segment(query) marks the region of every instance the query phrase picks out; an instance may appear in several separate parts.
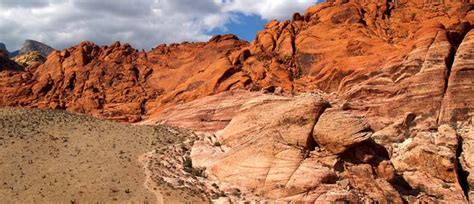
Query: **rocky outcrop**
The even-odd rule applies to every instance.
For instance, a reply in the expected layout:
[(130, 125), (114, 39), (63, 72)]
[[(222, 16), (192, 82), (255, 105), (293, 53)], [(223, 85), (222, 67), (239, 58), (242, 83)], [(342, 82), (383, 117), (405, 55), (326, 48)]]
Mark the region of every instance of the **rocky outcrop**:
[(152, 115), (149, 119), (141, 122), (138, 124), (145, 125), (155, 125), (160, 124), (188, 128), (196, 131), (205, 132), (215, 132), (224, 129), (232, 119), (240, 110), (241, 105), (249, 100), (263, 94), (258, 92), (252, 92), (240, 90), (232, 91), (225, 92), (195, 100), (187, 103), (179, 104), (161, 111), (156, 115)]
[(371, 136), (372, 132), (368, 124), (366, 123), (360, 118), (352, 116), (350, 112), (335, 109), (333, 110), (328, 110), (320, 117), (318, 122), (314, 128), (313, 133), (314, 140), (322, 147), (335, 154), (343, 153), (353, 146), (368, 140)]
[(474, 101), (473, 96), (474, 92), (473, 88), (474, 82), (474, 57), (473, 53), (474, 45), (474, 31), (470, 30), (465, 36), (456, 52), (452, 66), (450, 70), (450, 74), (446, 84), (446, 90), (440, 113), (438, 120), (439, 124), (449, 124), (458, 129), (458, 139), (459, 143), (458, 150), (459, 163), (457, 171), (460, 183), (462, 183), (467, 196), (472, 200), (474, 195), (474, 178), (473, 180), (474, 171), (473, 167), (474, 163), (471, 158), (473, 158), (474, 154), (472, 150), (474, 137), (472, 120), (474, 116)]
[(25, 105), (42, 108), (47, 107), (55, 109), (63, 109), (118, 121), (135, 122), (140, 121), (142, 117), (159, 111), (180, 101), (187, 101), (226, 90), (242, 87), (245, 83), (239, 81), (246, 78), (244, 74), (233, 74), (238, 71), (231, 64), (226, 55), (229, 50), (237, 49), (246, 43), (231, 36), (223, 36), (208, 43), (188, 43), (160, 46), (147, 53), (133, 49), (129, 44), (116, 43), (110, 46), (101, 47), (89, 42), (84, 42), (76, 47), (51, 53), (46, 62), (37, 68), (30, 70), (31, 75), (22, 76), (16, 75), (11, 77), (23, 82), (25, 77), (29, 78), (25, 84), (12, 80), (1, 88), (11, 90), (10, 94), (2, 95), (1, 104), (14, 106)]
[[(331, 117), (343, 121), (363, 121), (362, 117), (356, 120), (351, 114), (342, 110), (328, 109), (329, 103), (320, 96), (316, 95), (305, 95), (294, 97), (286, 97), (264, 95), (250, 100), (242, 106), (241, 112), (236, 115), (225, 129), (217, 133), (217, 140), (214, 144), (207, 142), (196, 142), (192, 150), (191, 155), (194, 167), (205, 167), (208, 175), (221, 182), (231, 183), (246, 193), (275, 201), (314, 202), (334, 202), (342, 200), (355, 202), (372, 201), (384, 201), (389, 200), (396, 203), (402, 203), (401, 196), (389, 182), (394, 173), (385, 150), (368, 138), (364, 140), (354, 141), (352, 145), (346, 145), (350, 141), (340, 145), (348, 148), (341, 150), (337, 147), (333, 148), (326, 143), (318, 143), (312, 135), (316, 134), (319, 141), (331, 141), (333, 136), (329, 134), (312, 133), (315, 131), (326, 132), (314, 127)], [(270, 107), (273, 112), (267, 112)]]
[(15, 57), (14, 60), (16, 63), (24, 67), (35, 66), (35, 65), (38, 66), (39, 64), (43, 64), (46, 60), (46, 58), (42, 56), (39, 52), (35, 51), (31, 52), (29, 52)]
[(449, 80), (447, 78), (446, 90), (441, 113), (439, 119), (439, 123), (455, 123), (459, 121), (466, 121), (474, 116), (474, 96), (473, 98), (474, 90), (472, 87), (474, 86), (474, 56), (473, 52), (474, 48), (474, 30), (471, 30), (464, 38), (456, 53), (453, 64), (450, 70)]
[(30, 52), (39, 52), (43, 57), (47, 57), (50, 53), (54, 51), (54, 48), (51, 47), (43, 43), (33, 40), (28, 39), (27, 41), (26, 39), (21, 49), (20, 50), (19, 55), (21, 55), (26, 54)]
[(398, 172), (402, 172), (403, 177), (411, 187), (429, 195), (438, 200), (456, 201), (460, 202), (466, 199), (462, 187), (458, 181), (456, 169), (458, 167), (456, 163), (456, 154), (458, 146), (456, 131), (447, 125), (444, 125), (439, 127), (437, 132), (420, 132), (402, 143), (394, 145), (392, 160), (394, 167)]
[[(415, 48), (397, 62), (391, 63), (384, 66), (378, 71), (372, 72), (367, 76), (344, 80), (341, 86), (345, 86), (342, 97), (346, 99), (348, 104), (346, 108), (360, 110), (365, 108), (371, 127), (377, 130), (391, 123), (396, 119), (404, 118), (407, 113), (411, 113), (424, 116), (427, 127), (437, 127), (437, 119), (443, 98), (445, 90), (446, 79), (449, 71), (448, 63), (453, 53), (453, 46), (450, 44), (447, 32), (440, 28), (441, 25), (431, 25), (419, 31), (420, 38), (415, 43)], [(371, 105), (366, 105), (369, 100)]]
[[(444, 30), (449, 31), (449, 35), (462, 32), (463, 22), (467, 21), (466, 14), (470, 8), (469, 4), (451, 1), (445, 5), (420, 1), (391, 2), (387, 1), (362, 1), (351, 0), (347, 1), (337, 1), (318, 4), (308, 9), (304, 15), (304, 20), (279, 22), (273, 21), (267, 24), (264, 31), (259, 32), (255, 40), (250, 48), (252, 55), (247, 63), (256, 67), (263, 62), (268, 64), (273, 63), (270, 59), (277, 59), (279, 65), (289, 74), (295, 90), (305, 90), (318, 88), (328, 92), (345, 93), (352, 85), (346, 82), (375, 75), (382, 66), (400, 64), (400, 58), (409, 54), (423, 36), (422, 29), (432, 25), (441, 24)], [(256, 63), (253, 57), (260, 59)], [(282, 74), (274, 73), (282, 78)]]
[(467, 196), (472, 200), (474, 195), (474, 156), (473, 158), (474, 152), (474, 125), (472, 120), (470, 120), (458, 131), (461, 137), (457, 140), (459, 140), (458, 152), (459, 160), (458, 172), (460, 183), (462, 183)]
[[(467, 202), (464, 181), (461, 181), (459, 169), (469, 169), (468, 149), (460, 164), (458, 160), (460, 145), (457, 131), (449, 125), (441, 125), (436, 130), (419, 128), (415, 130), (414, 121), (419, 121), (414, 114), (409, 114), (399, 123), (373, 133), (365, 117), (357, 116), (356, 112), (344, 109), (344, 105), (338, 108), (339, 101), (328, 95), (306, 94), (294, 97), (288, 97), (272, 95), (264, 95), (256, 97), (243, 104), (240, 110), (225, 128), (214, 135), (205, 135), (201, 141), (195, 142), (191, 152), (193, 167), (206, 170), (210, 183), (217, 182), (240, 189), (247, 196), (243, 198), (232, 197), (233, 201), (258, 200), (312, 202), (334, 202), (340, 200), (355, 202), (391, 202), (396, 203), (411, 202), (428, 202), (443, 201), (461, 203)], [(396, 142), (400, 135), (405, 135), (406, 139)]]
[(295, 14), (291, 21), (270, 21), (251, 44), (230, 35), (216, 36), (207, 42), (161, 45), (147, 52), (136, 50), (127, 44), (116, 43), (101, 47), (87, 41), (71, 48), (52, 52), (43, 65), (30, 66), (23, 71), (0, 75), (0, 105), (63, 109), (118, 121), (174, 125), (207, 132), (191, 149), (192, 166), (205, 167), (210, 181), (236, 187), (259, 200), (315, 202), (332, 202), (336, 201), (394, 203), (438, 202), (463, 203), (472, 202), (472, 127), (473, 108), (472, 89), (472, 49), (474, 16), (472, 3), (464, 1), (385, 1), (339, 0), (321, 3), (307, 9), (304, 15)]
[[(366, 101), (372, 101), (369, 114), (373, 116), (390, 114), (399, 117), (404, 115), (410, 107), (419, 104), (410, 98), (418, 97), (425, 101), (417, 113), (435, 112), (440, 106), (444, 91), (443, 78), (447, 76), (449, 67), (441, 62), (450, 60), (458, 43), (472, 22), (471, 4), (451, 1), (441, 4), (418, 1), (376, 2), (352, 0), (348, 1), (330, 1), (308, 8), (304, 15), (295, 14), (292, 21), (270, 21), (251, 44), (241, 41), (232, 35), (217, 36), (205, 43), (185, 43), (159, 46), (148, 52), (135, 50), (128, 45), (118, 43), (102, 47), (86, 42), (60, 52), (53, 52), (43, 65), (22, 75), (11, 76), (11, 82), (0, 87), (5, 94), (0, 101), (1, 106), (14, 106), (45, 107), (68, 110), (119, 121), (135, 122), (147, 119), (176, 104), (235, 89), (276, 91), (283, 94), (312, 91), (318, 89), (328, 92), (334, 92), (346, 99), (356, 109), (364, 108)], [(377, 130), (391, 121), (369, 119), (370, 125)]]
[[(284, 97), (267, 95), (252, 99), (243, 105), (240, 112), (218, 136), (218, 140), (224, 151), (219, 151), (215, 157), (199, 157), (199, 149), (193, 150), (191, 157), (196, 167), (202, 166), (206, 167), (208, 173), (222, 181), (236, 184), (258, 195), (273, 198), (282, 198), (300, 195), (309, 190), (314, 189), (321, 185), (324, 190), (326, 183), (330, 183), (336, 175), (330, 169), (322, 164), (318, 164), (320, 158), (304, 159), (310, 157), (309, 152), (315, 148), (311, 133), (316, 120), (328, 105), (324, 100), (316, 96), (306, 95), (295, 99)], [(304, 179), (303, 175), (312, 176), (311, 180)], [(327, 162), (331, 163), (332, 157), (326, 157)], [(267, 111), (269, 107), (272, 111)]]

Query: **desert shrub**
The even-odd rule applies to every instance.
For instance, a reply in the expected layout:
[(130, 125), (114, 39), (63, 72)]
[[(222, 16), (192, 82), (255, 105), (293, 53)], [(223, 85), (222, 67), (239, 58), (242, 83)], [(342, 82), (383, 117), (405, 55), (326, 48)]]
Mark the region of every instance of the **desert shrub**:
[(219, 189), (219, 186), (215, 183), (212, 184), (212, 185), (215, 189)]
[(192, 168), (192, 161), (190, 157), (185, 157), (183, 161), (183, 166), (185, 170), (188, 169)]
[(193, 178), (198, 177), (204, 177), (204, 174), (205, 168), (193, 168), (192, 163), (192, 161), (190, 157), (185, 157), (185, 159), (183, 161), (183, 165), (184, 171), (190, 174)]
[(448, 189), (450, 188), (450, 185), (446, 183), (443, 183), (442, 186), (443, 188)]

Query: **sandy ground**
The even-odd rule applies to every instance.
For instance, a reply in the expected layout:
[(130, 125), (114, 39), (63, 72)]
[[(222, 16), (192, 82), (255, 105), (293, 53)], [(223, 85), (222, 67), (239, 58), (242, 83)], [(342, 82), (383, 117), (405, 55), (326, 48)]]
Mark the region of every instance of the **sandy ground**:
[(209, 203), (204, 199), (172, 187), (160, 186), (151, 186), (145, 183), (147, 179), (143, 165), (145, 155), (149, 152), (167, 145), (172, 145), (183, 141), (189, 133), (162, 126), (134, 126), (110, 122), (68, 113), (61, 111), (39, 110), (26, 110), (5, 108), (0, 110), (0, 203), (148, 203)]

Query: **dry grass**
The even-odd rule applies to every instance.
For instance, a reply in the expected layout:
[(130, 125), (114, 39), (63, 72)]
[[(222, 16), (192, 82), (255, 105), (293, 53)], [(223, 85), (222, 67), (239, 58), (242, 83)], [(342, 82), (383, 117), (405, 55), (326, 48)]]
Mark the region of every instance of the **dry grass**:
[[(0, 196), (5, 203), (85, 203), (99, 202), (154, 203), (158, 201), (155, 195), (144, 187), (145, 176), (142, 165), (137, 159), (140, 155), (167, 145), (181, 143), (187, 136), (188, 132), (160, 126), (134, 126), (115, 123), (78, 115), (70, 114), (62, 111), (40, 110), (24, 110), (7, 108), (0, 110)], [(163, 197), (158, 200), (166, 203), (203, 202), (202, 198), (189, 196), (184, 192), (163, 187), (161, 193)]]

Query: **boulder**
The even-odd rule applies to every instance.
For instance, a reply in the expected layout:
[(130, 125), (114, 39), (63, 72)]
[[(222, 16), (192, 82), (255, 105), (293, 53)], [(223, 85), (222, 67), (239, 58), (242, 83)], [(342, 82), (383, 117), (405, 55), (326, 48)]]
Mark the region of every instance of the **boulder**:
[(369, 139), (372, 134), (372, 132), (369, 125), (361, 118), (354, 116), (349, 112), (335, 109), (331, 109), (324, 112), (320, 117), (314, 128), (313, 133), (314, 140), (323, 148), (335, 154), (338, 154), (343, 152), (355, 145), (363, 142)]
[(464, 202), (466, 198), (463, 191), (463, 187), (459, 181), (457, 157), (458, 140), (456, 131), (449, 126), (445, 125), (439, 127), (437, 132), (419, 132), (411, 138), (406, 140), (400, 144), (394, 144), (394, 154), (391, 160), (396, 171), (401, 173), (404, 178), (412, 188), (436, 198), (442, 197), (447, 200), (459, 202)]

